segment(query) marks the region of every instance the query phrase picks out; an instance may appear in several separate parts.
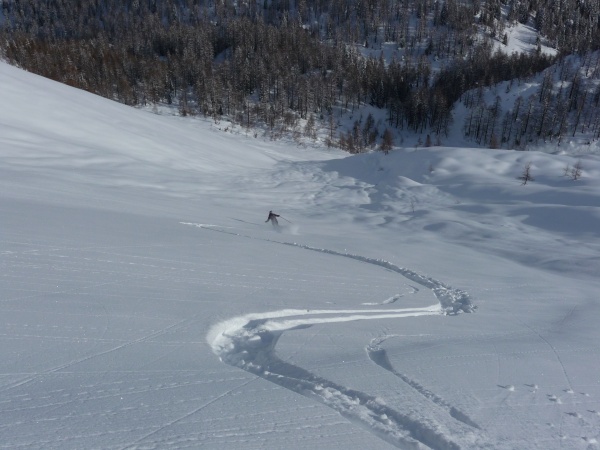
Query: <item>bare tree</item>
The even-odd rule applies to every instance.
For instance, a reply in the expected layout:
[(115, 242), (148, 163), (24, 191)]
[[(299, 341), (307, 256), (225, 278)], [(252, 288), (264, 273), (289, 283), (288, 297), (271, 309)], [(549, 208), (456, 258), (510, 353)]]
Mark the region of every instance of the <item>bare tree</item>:
[(578, 160), (576, 164), (571, 169), (569, 173), (571, 178), (576, 181), (577, 180), (581, 177), (583, 169), (582, 165), (580, 160)]
[(526, 185), (528, 181), (533, 181), (535, 180), (531, 173), (531, 162), (528, 162), (525, 167), (521, 176), (516, 178), (522, 181), (522, 185)]
[(380, 145), (380, 150), (384, 152), (387, 155), (392, 148), (394, 143), (393, 140), (393, 136), (391, 131), (387, 128), (386, 128), (384, 132), (382, 137), (382, 141)]
[(563, 170), (563, 176), (569, 177), (573, 180), (577, 180), (581, 177), (583, 169), (580, 159), (572, 168), (568, 163)]
[(308, 138), (312, 140), (316, 140), (317, 136), (316, 122), (315, 118), (313, 114), (310, 114), (306, 122), (304, 129), (304, 135)]

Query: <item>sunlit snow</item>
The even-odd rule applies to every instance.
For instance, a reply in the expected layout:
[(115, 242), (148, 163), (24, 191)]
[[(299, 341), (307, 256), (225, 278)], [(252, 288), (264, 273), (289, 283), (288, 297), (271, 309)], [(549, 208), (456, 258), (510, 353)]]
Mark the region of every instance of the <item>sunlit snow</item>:
[[(599, 448), (600, 417), (600, 157), (596, 154), (557, 154), (443, 147), (397, 149), (388, 155), (373, 153), (351, 156), (341, 152), (268, 140), (194, 118), (181, 118), (132, 109), (0, 63), (0, 448), (15, 449), (250, 449), (386, 449), (518, 449)], [(584, 172), (578, 181), (563, 175), (580, 160)], [(529, 162), (535, 180), (524, 186), (518, 179)], [(279, 229), (265, 222), (270, 209), (282, 216)]]

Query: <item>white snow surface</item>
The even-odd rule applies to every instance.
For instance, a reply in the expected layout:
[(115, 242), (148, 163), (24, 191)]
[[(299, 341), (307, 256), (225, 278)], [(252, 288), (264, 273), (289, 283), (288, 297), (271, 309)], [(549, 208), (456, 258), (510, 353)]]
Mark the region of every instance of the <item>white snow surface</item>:
[[(309, 148), (216, 131), (210, 123), (197, 119), (163, 116), (131, 108), (47, 80), (0, 63), (0, 448), (13, 449), (389, 449), (596, 449), (600, 438), (600, 158), (595, 154), (553, 154), (445, 147), (397, 149), (387, 156), (377, 153), (352, 156), (333, 150)], [(577, 182), (563, 176), (564, 167), (580, 160), (584, 171)], [(535, 180), (524, 185), (517, 179), (529, 162)], [(281, 214), (279, 230), (265, 222), (269, 209)]]

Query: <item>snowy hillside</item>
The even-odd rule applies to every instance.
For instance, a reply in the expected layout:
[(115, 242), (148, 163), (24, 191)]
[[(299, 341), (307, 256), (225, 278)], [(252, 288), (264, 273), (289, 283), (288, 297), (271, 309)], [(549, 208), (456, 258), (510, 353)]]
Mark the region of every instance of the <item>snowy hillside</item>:
[[(598, 448), (600, 436), (600, 156), (591, 153), (560, 155), (461, 148), (413, 148), (356, 156), (325, 149), (309, 149), (217, 131), (205, 122), (133, 109), (0, 64), (0, 427), (0, 449), (300, 448), (521, 449)], [(281, 214), (279, 229), (265, 222), (269, 209)], [(524, 185), (520, 179), (528, 165), (533, 179)], [(578, 165), (581, 177), (573, 181), (569, 170)]]

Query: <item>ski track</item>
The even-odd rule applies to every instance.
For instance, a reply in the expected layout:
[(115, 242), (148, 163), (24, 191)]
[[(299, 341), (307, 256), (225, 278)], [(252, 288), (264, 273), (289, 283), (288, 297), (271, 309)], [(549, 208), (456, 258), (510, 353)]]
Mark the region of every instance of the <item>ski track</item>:
[(392, 373), (418, 392), (418, 393), (448, 412), (453, 418), (462, 422), (469, 426), (479, 429), (480, 428), (469, 416), (450, 404), (442, 398), (429, 390), (416, 381), (411, 379), (406, 375), (395, 370), (393, 366), (390, 362), (385, 349), (381, 348), (381, 344), (391, 336), (385, 336), (385, 337), (373, 339), (366, 349), (370, 360), (384, 369)]
[(275, 348), (279, 338), (286, 331), (309, 327), (313, 325), (363, 320), (372, 320), (433, 315), (453, 315), (473, 312), (475, 308), (467, 292), (449, 287), (437, 280), (395, 265), (387, 261), (299, 244), (249, 236), (225, 230), (217, 226), (183, 222), (181, 224), (250, 239), (256, 239), (347, 258), (374, 265), (397, 273), (413, 282), (431, 290), (438, 301), (435, 305), (417, 308), (350, 310), (321, 310), (289, 309), (238, 316), (214, 325), (207, 334), (207, 341), (216, 355), (225, 363), (242, 369), (285, 388), (317, 401), (333, 409), (346, 418), (394, 446), (406, 449), (461, 449), (461, 445), (452, 435), (458, 436), (479, 448), (489, 447), (484, 441), (479, 428), (469, 417), (417, 382), (398, 372), (392, 367), (385, 352), (379, 345), (385, 338), (374, 341), (367, 347), (367, 353), (374, 363), (391, 372), (454, 419), (451, 430), (445, 425), (416, 411), (403, 412), (388, 406), (369, 394), (343, 386), (314, 374), (300, 367), (282, 360), (276, 355)]

